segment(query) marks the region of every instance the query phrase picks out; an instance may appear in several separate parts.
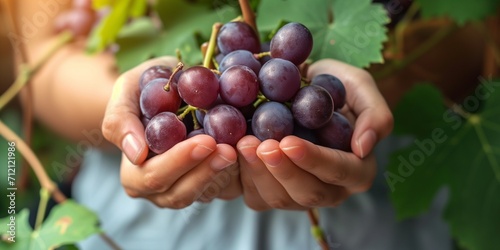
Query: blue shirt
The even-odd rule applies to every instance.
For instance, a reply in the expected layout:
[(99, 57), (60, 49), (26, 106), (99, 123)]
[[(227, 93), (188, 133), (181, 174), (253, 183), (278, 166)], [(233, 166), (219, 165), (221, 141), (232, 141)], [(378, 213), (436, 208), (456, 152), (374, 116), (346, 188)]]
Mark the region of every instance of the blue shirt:
[[(305, 211), (272, 210), (264, 212), (257, 212), (249, 209), (241, 198), (230, 201), (215, 200), (208, 204), (195, 203), (184, 209), (176, 210), (159, 208), (147, 200), (130, 198), (121, 186), (119, 174), (120, 152), (106, 152), (91, 148), (85, 155), (84, 161), (73, 187), (73, 196), (80, 203), (95, 211), (98, 215), (103, 229), (122, 249), (141, 250), (278, 250), (290, 249), (305, 250), (321, 250), (310, 231), (310, 222)], [(338, 207), (320, 209), (320, 223), (333, 250), (388, 250), (453, 249), (448, 227), (442, 219), (441, 214), (447, 194), (441, 191), (428, 213), (416, 218), (400, 222), (396, 221), (394, 209), (389, 201), (387, 187), (382, 175), (390, 152), (409, 142), (405, 139), (390, 137), (377, 145), (376, 151), (379, 170), (373, 186), (367, 193), (353, 195)], [(97, 236), (92, 236), (79, 244), (80, 249), (111, 249)]]

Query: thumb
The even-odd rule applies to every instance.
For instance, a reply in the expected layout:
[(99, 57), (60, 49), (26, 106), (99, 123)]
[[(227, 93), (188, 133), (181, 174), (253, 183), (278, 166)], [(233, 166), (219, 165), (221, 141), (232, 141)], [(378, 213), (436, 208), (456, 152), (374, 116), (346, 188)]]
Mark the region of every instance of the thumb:
[(148, 148), (145, 141), (144, 128), (140, 120), (140, 116), (139, 97), (140, 97), (139, 82), (140, 77), (143, 71), (152, 66), (157, 65), (164, 65), (174, 67), (178, 61), (172, 57), (163, 57), (161, 58), (153, 59), (145, 62), (121, 75), (114, 84), (112, 95), (108, 103), (104, 117), (102, 127), (103, 134), (106, 139), (121, 149), (130, 161), (136, 165), (141, 164), (146, 159), (148, 152)]

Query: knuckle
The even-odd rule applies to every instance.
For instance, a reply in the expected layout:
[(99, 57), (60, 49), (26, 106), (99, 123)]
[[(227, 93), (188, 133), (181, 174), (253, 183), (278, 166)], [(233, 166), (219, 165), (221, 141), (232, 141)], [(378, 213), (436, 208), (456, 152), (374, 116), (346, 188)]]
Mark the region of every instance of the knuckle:
[(116, 135), (117, 127), (120, 123), (121, 120), (123, 120), (118, 114), (114, 113), (115, 114), (110, 114), (105, 116), (103, 120), (102, 127), (102, 133), (104, 137), (105, 138), (109, 141), (114, 143)]
[(315, 192), (313, 193), (309, 193), (305, 195), (302, 195), (296, 198), (295, 201), (300, 205), (304, 207), (317, 207), (323, 204), (326, 198), (323, 192)]
[(160, 207), (165, 208), (176, 209), (180, 209), (185, 208), (191, 205), (193, 201), (188, 199), (184, 199), (181, 197), (172, 196), (168, 195), (164, 195), (166, 196), (162, 196), (162, 198), (157, 201), (156, 204)]
[(289, 207), (290, 206), (290, 202), (284, 199), (280, 198), (274, 198), (274, 199), (267, 201), (266, 201), (268, 205), (272, 208), (277, 209), (284, 209)]
[(340, 168), (335, 169), (335, 171), (331, 172), (327, 175), (324, 176), (324, 182), (331, 184), (336, 184), (341, 183), (346, 180), (348, 175), (346, 169), (342, 167), (338, 167)]
[(164, 183), (159, 180), (158, 179), (154, 173), (155, 172), (149, 172), (144, 175), (144, 180), (143, 184), (146, 189), (150, 191), (152, 191), (158, 193), (165, 191), (166, 187), (165, 187)]
[(257, 202), (248, 202), (246, 199), (245, 202), (249, 208), (253, 210), (258, 212), (262, 212), (270, 209), (271, 208), (267, 205), (263, 203)]

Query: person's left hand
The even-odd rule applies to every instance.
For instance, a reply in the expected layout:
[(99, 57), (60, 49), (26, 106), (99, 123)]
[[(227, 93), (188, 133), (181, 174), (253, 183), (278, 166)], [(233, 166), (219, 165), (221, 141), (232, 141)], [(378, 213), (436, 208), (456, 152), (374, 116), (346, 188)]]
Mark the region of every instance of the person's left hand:
[(393, 124), (392, 115), (385, 101), (378, 90), (372, 77), (364, 70), (333, 60), (322, 60), (310, 66), (308, 74), (310, 78), (321, 73), (330, 73), (340, 78), (346, 87), (347, 95), (346, 106), (340, 111), (354, 122), (354, 130), (351, 145), (353, 152), (346, 152), (320, 146), (294, 136), (287, 136), (279, 142), (271, 139), (262, 142), (254, 136), (246, 136), (239, 141), (237, 145), (241, 183), (243, 187), (243, 195), (246, 203), (250, 208), (260, 211), (274, 208), (300, 210), (315, 207), (323, 207), (336, 206), (353, 194), (366, 191), (370, 188), (376, 173), (376, 162), (375, 157), (371, 152), (375, 144), (391, 132)]

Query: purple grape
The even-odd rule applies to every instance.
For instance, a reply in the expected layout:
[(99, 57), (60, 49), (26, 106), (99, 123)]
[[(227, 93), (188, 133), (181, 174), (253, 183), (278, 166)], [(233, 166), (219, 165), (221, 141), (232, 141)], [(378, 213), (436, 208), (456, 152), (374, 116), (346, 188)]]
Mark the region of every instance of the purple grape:
[(143, 115), (142, 115), (140, 119), (142, 124), (143, 124), (144, 128), (146, 127), (150, 120), (150, 118), (148, 118)]
[(315, 144), (318, 144), (318, 140), (316, 136), (316, 131), (311, 129), (306, 128), (297, 123), (294, 123), (294, 127), (293, 134), (294, 135), (300, 138), (311, 142)]
[(236, 65), (243, 65), (249, 67), (257, 76), (259, 72), (261, 67), (261, 63), (255, 58), (254, 54), (248, 51), (244, 50), (235, 50), (237, 51), (233, 51), (225, 56), (224, 57), (221, 62), (219, 66), (219, 72), (223, 72), (230, 67)]
[(178, 86), (178, 90), (181, 97), (186, 103), (192, 106), (204, 109), (210, 108), (216, 100), (218, 96), (219, 92), (219, 82), (217, 77), (211, 70), (201, 66), (193, 66), (183, 72), (179, 79)]
[(227, 69), (221, 76), (219, 80), (220, 84), (220, 95), (223, 101), (232, 106), (237, 107), (242, 107), (251, 104), (256, 98), (258, 94), (259, 90), (259, 86), (258, 79), (256, 75), (249, 67), (242, 65), (234, 65)]
[(140, 90), (142, 91), (145, 86), (151, 81), (158, 78), (162, 78), (169, 79), (172, 73), (172, 69), (168, 67), (163, 65), (155, 65), (145, 70), (142, 74), (139, 81)]
[(188, 139), (193, 137), (197, 135), (204, 134), (206, 134), (203, 128), (198, 129), (194, 130), (189, 133), (188, 133), (187, 137)]
[(283, 102), (289, 101), (297, 92), (300, 88), (301, 80), (301, 76), (297, 67), (289, 61), (277, 58), (273, 58), (263, 65), (259, 73), (260, 89), (266, 98), (272, 101)]
[(217, 43), (219, 50), (222, 54), (226, 55), (233, 51), (238, 50), (246, 50), (252, 53), (258, 53), (260, 49), (260, 43), (258, 37), (256, 33), (251, 26), (244, 22), (229, 22), (224, 24), (219, 31), (217, 38)]
[(351, 150), (351, 140), (353, 132), (353, 128), (349, 121), (341, 114), (335, 111), (333, 115), (328, 123), (324, 126), (316, 130), (316, 135), (318, 139), (320, 145), (335, 149), (338, 149), (343, 151), (350, 152)]
[(262, 141), (269, 139), (280, 140), (289, 135), (293, 134), (294, 125), (292, 113), (290, 111), (286, 106), (281, 103), (271, 101), (259, 105), (254, 114), (252, 120), (252, 129), (253, 133), (256, 137)]
[(222, 104), (214, 107), (209, 110), (205, 116), (203, 124), (204, 129), (205, 133), (213, 137), (217, 143), (223, 143), (235, 146), (240, 139), (245, 135), (247, 127), (245, 119), (241, 113), (238, 109), (232, 106), (224, 104)]
[(308, 28), (301, 24), (292, 22), (285, 25), (278, 30), (271, 40), (270, 47), (271, 57), (276, 58), (281, 58), (290, 61), (296, 65), (300, 65), (302, 63), (307, 59), (312, 50), (313, 46), (313, 38)]
[(298, 123), (303, 126), (310, 129), (316, 129), (321, 127), (327, 123), (333, 115), (334, 109), (334, 104), (332, 99), (327, 90), (319, 86), (314, 85), (310, 85), (302, 88), (298, 91), (292, 103), (292, 107), (291, 108), (293, 116)]
[(145, 130), (146, 141), (150, 150), (157, 154), (160, 154), (166, 151), (185, 139), (187, 131), (185, 126), (178, 118), (174, 113), (168, 112), (162, 112), (153, 117), (148, 124)]
[(334, 102), (334, 106), (336, 110), (341, 109), (345, 105), (346, 97), (346, 90), (344, 84), (336, 77), (332, 75), (328, 74), (321, 74), (316, 76), (311, 80), (311, 84), (320, 86), (326, 89), (330, 94)]
[(160, 113), (166, 111), (175, 113), (179, 108), (181, 104), (181, 99), (178, 92), (176, 87), (173, 84), (168, 92), (164, 90), (164, 86), (168, 81), (168, 79), (160, 78), (151, 81), (145, 86), (141, 93), (140, 98), (140, 108), (143, 115), (147, 118), (151, 118)]

